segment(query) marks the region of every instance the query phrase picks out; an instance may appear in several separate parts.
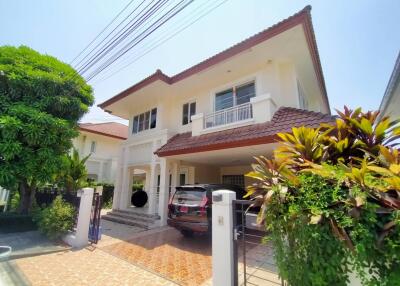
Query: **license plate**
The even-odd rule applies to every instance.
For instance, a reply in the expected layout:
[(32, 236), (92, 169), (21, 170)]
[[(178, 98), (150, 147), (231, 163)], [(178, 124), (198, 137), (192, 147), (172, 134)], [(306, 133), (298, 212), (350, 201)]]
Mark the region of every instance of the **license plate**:
[(188, 207), (186, 206), (181, 206), (180, 208), (180, 212), (187, 213), (188, 213)]

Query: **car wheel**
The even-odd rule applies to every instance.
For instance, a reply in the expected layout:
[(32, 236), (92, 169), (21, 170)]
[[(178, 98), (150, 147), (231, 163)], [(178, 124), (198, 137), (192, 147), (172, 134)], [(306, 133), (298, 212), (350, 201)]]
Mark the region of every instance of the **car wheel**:
[(187, 230), (181, 230), (181, 234), (185, 237), (193, 237), (193, 231)]

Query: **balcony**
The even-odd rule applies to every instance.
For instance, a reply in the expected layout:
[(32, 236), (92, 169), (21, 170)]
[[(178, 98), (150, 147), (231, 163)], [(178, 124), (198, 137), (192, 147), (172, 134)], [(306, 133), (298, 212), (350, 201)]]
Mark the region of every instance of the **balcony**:
[(192, 123), (192, 136), (196, 136), (212, 132), (215, 132), (227, 129), (234, 128), (246, 125), (265, 122), (271, 120), (272, 117), (277, 107), (274, 101), (268, 93), (264, 95), (261, 95), (251, 98), (250, 102), (239, 105), (218, 111), (205, 115), (203, 113), (199, 113), (191, 117)]
[(205, 116), (204, 119), (203, 129), (212, 128), (218, 126), (230, 124), (241, 121), (247, 120), (252, 118), (252, 106), (250, 102), (235, 106), (212, 113)]

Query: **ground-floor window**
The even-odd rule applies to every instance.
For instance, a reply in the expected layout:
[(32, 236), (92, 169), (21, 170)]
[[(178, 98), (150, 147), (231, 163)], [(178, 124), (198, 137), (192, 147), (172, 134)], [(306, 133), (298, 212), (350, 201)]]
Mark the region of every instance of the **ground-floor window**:
[(237, 185), (241, 187), (245, 188), (244, 175), (223, 175), (222, 178), (222, 183), (224, 184), (228, 184)]

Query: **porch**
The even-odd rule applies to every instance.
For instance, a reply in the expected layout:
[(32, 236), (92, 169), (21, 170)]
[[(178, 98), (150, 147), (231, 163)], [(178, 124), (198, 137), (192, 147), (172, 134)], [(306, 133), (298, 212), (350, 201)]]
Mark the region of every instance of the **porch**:
[[(151, 222), (152, 224), (148, 227), (166, 225), (169, 199), (174, 193), (175, 188), (180, 185), (189, 184), (207, 184), (212, 183), (229, 184), (233, 184), (245, 187), (253, 183), (250, 178), (245, 177), (245, 174), (251, 170), (251, 163), (254, 163), (254, 156), (270, 156), (276, 146), (275, 142), (269, 144), (265, 144), (194, 153), (176, 155), (157, 158), (157, 160), (149, 164), (133, 165), (126, 166), (122, 171), (122, 183), (118, 193), (114, 194), (113, 212), (122, 212), (138, 219), (142, 218), (155, 217), (160, 219)], [(132, 185), (139, 177), (143, 182), (143, 188), (148, 196), (148, 201), (144, 207), (138, 208), (131, 205)], [(135, 225), (139, 226), (136, 221)]]

